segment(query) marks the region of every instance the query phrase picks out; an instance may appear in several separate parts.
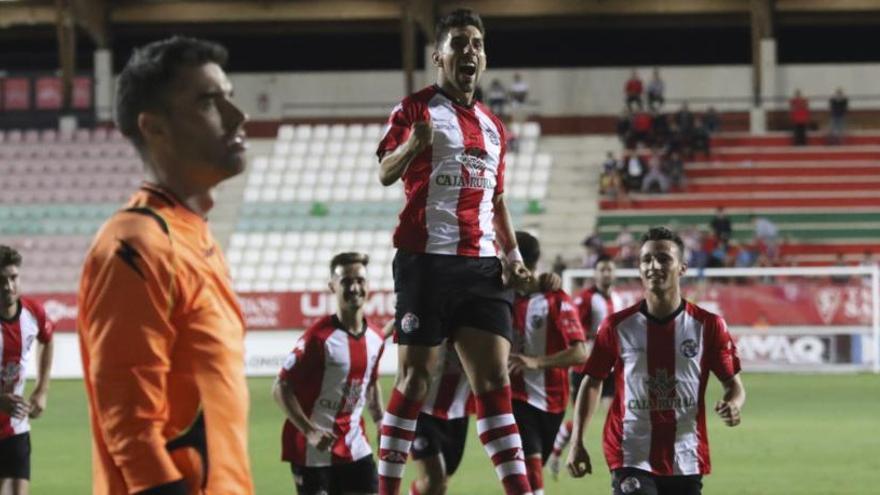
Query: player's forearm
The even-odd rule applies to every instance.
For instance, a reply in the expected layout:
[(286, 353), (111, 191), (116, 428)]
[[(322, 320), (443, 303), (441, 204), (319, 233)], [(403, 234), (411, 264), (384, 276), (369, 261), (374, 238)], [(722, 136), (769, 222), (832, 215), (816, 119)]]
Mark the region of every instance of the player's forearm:
[(498, 243), (502, 248), (504, 254), (506, 255), (517, 248), (515, 233), (511, 216), (506, 205), (506, 201), (503, 194), (495, 198), (494, 205), (493, 225), (495, 229)]
[(37, 378), (35, 384), (35, 391), (44, 391), (48, 390), (52, 364), (54, 349), (54, 345), (52, 339), (45, 344), (41, 343), (38, 346), (38, 357)]
[(277, 379), (273, 387), (273, 396), (276, 402), (282, 410), (289, 421), (299, 430), (304, 433), (311, 431), (314, 427), (310, 420), (305, 414), (299, 402), (287, 383)]
[(418, 154), (411, 144), (411, 141), (408, 140), (393, 151), (382, 157), (380, 164), (379, 179), (383, 186), (390, 186), (400, 179), (412, 161)]
[(738, 374), (733, 377), (722, 384), (724, 389), (724, 393), (723, 400), (734, 404), (737, 408), (741, 409), (745, 403), (746, 395), (745, 389), (739, 374)]
[(601, 393), (602, 381), (587, 375), (582, 382), (578, 394), (574, 410), (572, 435), (572, 439), (576, 442), (582, 443), (584, 435), (596, 411)]
[(585, 346), (583, 342), (578, 342), (572, 346), (562, 351), (549, 355), (540, 357), (538, 361), (540, 369), (562, 367), (567, 368), (571, 366), (585, 363), (587, 356)]
[(368, 392), (368, 406), (372, 419), (377, 425), (381, 424), (384, 413), (382, 406), (383, 401), (381, 387), (378, 383), (375, 383)]

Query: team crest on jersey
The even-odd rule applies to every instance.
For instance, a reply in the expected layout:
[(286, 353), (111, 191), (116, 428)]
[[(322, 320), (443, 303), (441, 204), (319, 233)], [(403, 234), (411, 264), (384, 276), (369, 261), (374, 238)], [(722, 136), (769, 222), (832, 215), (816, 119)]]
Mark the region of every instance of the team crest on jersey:
[(343, 401), (341, 409), (343, 413), (351, 413), (357, 404), (363, 392), (363, 380), (352, 380), (352, 383), (346, 385), (343, 391), (342, 401)]
[(683, 356), (688, 359), (692, 358), (696, 356), (698, 352), (698, 345), (696, 341), (692, 339), (687, 339), (682, 342), (680, 346), (680, 351)]
[(415, 314), (410, 312), (405, 314), (401, 320), (401, 326), (400, 330), (405, 333), (410, 333), (415, 330), (419, 328), (419, 318)]
[(535, 329), (540, 328), (543, 326), (545, 319), (543, 315), (537, 314), (532, 316), (529, 323), (531, 329)]
[(640, 481), (635, 477), (628, 477), (621, 480), (620, 484), (620, 488), (621, 492), (627, 494), (634, 493), (641, 488)]
[(15, 387), (20, 377), (22, 371), (22, 367), (20, 363), (15, 361), (7, 363), (0, 371), (0, 390), (3, 393), (10, 393), (14, 392)]

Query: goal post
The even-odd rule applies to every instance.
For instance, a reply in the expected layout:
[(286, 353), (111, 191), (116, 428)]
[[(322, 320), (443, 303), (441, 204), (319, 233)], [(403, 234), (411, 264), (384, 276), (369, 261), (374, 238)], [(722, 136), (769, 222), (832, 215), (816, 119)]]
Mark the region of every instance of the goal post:
[[(724, 317), (737, 344), (744, 369), (755, 371), (847, 372), (870, 371), (880, 374), (880, 265), (848, 267), (794, 267), (689, 269), (681, 280), (683, 297)], [(642, 288), (637, 269), (617, 269), (615, 288), (626, 307), (642, 299)], [(563, 272), (563, 288), (572, 295), (592, 281), (593, 269), (568, 269)]]

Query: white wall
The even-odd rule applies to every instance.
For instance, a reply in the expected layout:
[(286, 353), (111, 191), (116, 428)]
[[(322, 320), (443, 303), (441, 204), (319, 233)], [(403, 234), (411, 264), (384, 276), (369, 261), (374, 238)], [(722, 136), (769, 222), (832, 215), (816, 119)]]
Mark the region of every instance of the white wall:
[[(239, 102), (255, 120), (274, 120), (284, 117), (369, 117), (384, 118), (396, 102), (404, 96), (404, 81), (402, 71), (374, 71), (370, 72), (326, 72), (258, 74), (238, 73), (231, 75)], [(540, 114), (553, 116), (618, 114), (622, 107), (622, 88), (631, 68), (594, 68), (495, 70), (490, 69), (483, 77), (484, 88), (496, 77), (509, 85), (514, 72), (520, 72), (531, 87), (531, 98), (539, 104), (533, 109)], [(802, 89), (807, 97), (822, 97), (812, 105), (819, 110), (826, 107), (825, 97), (841, 85), (849, 95), (878, 95), (874, 100), (851, 100), (851, 108), (871, 108), (880, 106), (880, 92), (875, 83), (880, 79), (880, 64), (860, 64), (838, 65), (780, 65), (776, 75), (778, 96), (789, 97), (797, 87)], [(715, 103), (717, 109), (747, 111), (751, 96), (751, 66), (735, 66), (661, 67), (661, 74), (666, 83), (668, 99), (695, 98), (740, 99), (733, 103)], [(268, 109), (262, 112), (257, 103), (260, 92), (268, 95)], [(640, 76), (647, 82), (651, 73), (651, 67), (639, 67)], [(417, 73), (417, 87), (428, 84), (423, 73)], [(704, 108), (706, 104), (692, 104), (697, 109)]]

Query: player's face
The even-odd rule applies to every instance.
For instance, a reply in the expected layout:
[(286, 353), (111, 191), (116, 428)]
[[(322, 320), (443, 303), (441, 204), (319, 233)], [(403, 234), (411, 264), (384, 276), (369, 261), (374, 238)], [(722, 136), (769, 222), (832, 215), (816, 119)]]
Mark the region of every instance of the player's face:
[(201, 66), (180, 68), (175, 80), (169, 87), (166, 113), (157, 116), (157, 124), (162, 130), (156, 142), (160, 149), (163, 162), (168, 163), (166, 172), (171, 178), (206, 187), (210, 187), (229, 177), (239, 174), (244, 170), (247, 144), (243, 125), (248, 117), (232, 101), (232, 86), (222, 68), (213, 62)]
[(595, 271), (595, 278), (596, 286), (603, 291), (608, 289), (612, 286), (615, 279), (615, 263), (612, 261), (603, 261), (596, 264)]
[(3, 309), (7, 309), (16, 306), (19, 300), (19, 268), (15, 265), (9, 265), (4, 267), (0, 271), (0, 301)]
[(678, 287), (680, 278), (686, 270), (686, 265), (681, 260), (681, 256), (675, 243), (669, 240), (647, 241), (641, 248), (640, 252), (639, 265), (640, 274), (645, 290), (657, 293), (661, 293), (672, 290)]
[(434, 65), (440, 69), (440, 84), (443, 89), (453, 93), (459, 93), (465, 95), (472, 95), (476, 89), (481, 76), (486, 66), (486, 58), (483, 36), (475, 26), (451, 27), (443, 42), (433, 54)]
[(330, 283), (330, 289), (336, 297), (337, 303), (337, 307), (350, 310), (358, 310), (364, 306), (368, 293), (368, 287), (366, 267), (360, 263), (350, 263), (352, 264), (341, 265), (336, 267)]

